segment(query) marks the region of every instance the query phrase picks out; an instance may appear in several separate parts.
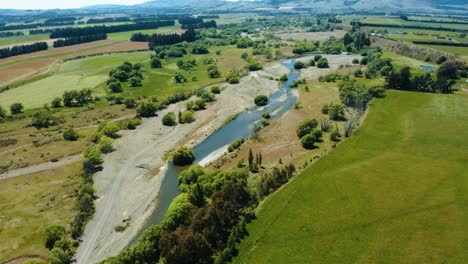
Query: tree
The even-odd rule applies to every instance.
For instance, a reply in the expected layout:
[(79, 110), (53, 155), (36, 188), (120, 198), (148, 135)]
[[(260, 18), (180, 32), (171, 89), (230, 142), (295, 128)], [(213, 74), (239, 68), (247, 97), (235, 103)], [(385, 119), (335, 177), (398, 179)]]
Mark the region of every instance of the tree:
[(212, 86), (210, 89), (211, 92), (215, 94), (220, 94), (221, 92), (220, 87), (218, 86)]
[(230, 70), (226, 76), (226, 81), (230, 84), (235, 84), (239, 83), (240, 77), (239, 73), (237, 71), (231, 70), (231, 72)]
[(317, 68), (329, 68), (328, 60), (325, 58), (321, 58), (317, 61), (316, 66), (317, 64)]
[(128, 81), (130, 87), (140, 87), (142, 86), (142, 82), (141, 78), (137, 77), (131, 77)]
[(218, 78), (222, 75), (221, 74), (217, 68), (212, 68), (214, 69), (209, 69), (208, 72), (208, 76), (211, 78)]
[(156, 112), (157, 108), (156, 107), (153, 103), (149, 102), (145, 103), (146, 102), (142, 102), (137, 109), (137, 112), (140, 117), (152, 117), (156, 116)]
[(184, 166), (192, 164), (195, 158), (193, 152), (191, 148), (183, 147), (178, 148), (173, 154), (173, 163), (177, 166)]
[(248, 164), (250, 170), (253, 166), (254, 159), (253, 154), (251, 149), (249, 149), (248, 160)]
[(66, 230), (64, 226), (62, 225), (57, 224), (53, 224), (48, 226), (44, 229), (45, 243), (46, 248), (51, 249), (54, 247), (56, 241), (59, 241), (65, 234), (66, 236)]
[(73, 129), (74, 128), (69, 128), (63, 132), (63, 138), (68, 141), (74, 141), (78, 140), (79, 136), (78, 132)]
[(204, 236), (182, 226), (172, 232), (164, 233), (161, 237), (160, 241), (161, 255), (165, 260), (165, 263), (170, 264), (190, 264), (194, 263), (205, 264), (212, 263), (211, 256), (213, 254), (213, 250)]
[(175, 126), (177, 123), (175, 114), (172, 112), (167, 112), (162, 118), (162, 124), (166, 126)]
[(24, 106), (20, 103), (12, 103), (14, 104), (10, 105), (10, 110), (11, 114), (15, 115), (18, 114), (22, 113), (22, 112), (24, 108)]
[(255, 97), (254, 101), (257, 106), (264, 106), (268, 104), (268, 97), (264, 95), (260, 95), (256, 97)]
[(62, 99), (59, 97), (55, 98), (54, 98), (51, 103), (52, 107), (54, 108), (58, 108), (62, 107)]
[(94, 147), (89, 147), (85, 150), (84, 155), (83, 164), (83, 168), (86, 173), (89, 173), (94, 172), (100, 169), (100, 167), (99, 167), (103, 162), (102, 154), (101, 152), (98, 148)]
[(60, 248), (54, 248), (49, 252), (49, 256), (48, 259), (50, 264), (67, 264), (71, 263), (71, 257), (69, 253)]
[(198, 183), (197, 183), (190, 189), (189, 199), (192, 204), (198, 207), (200, 207), (204, 206), (206, 202), (205, 199), (205, 193), (203, 189), (203, 186)]
[(330, 136), (330, 140), (334, 142), (336, 142), (340, 141), (340, 138), (341, 136), (338, 129), (336, 128), (335, 128), (331, 131)]
[(306, 119), (304, 120), (298, 124), (296, 132), (298, 137), (301, 138), (308, 134), (310, 134), (318, 125), (318, 121), (315, 119)]
[(316, 146), (314, 145), (317, 140), (315, 136), (312, 134), (308, 134), (301, 138), (301, 140), (302, 146), (306, 149), (312, 149)]
[(294, 68), (297, 69), (299, 69), (306, 68), (306, 64), (304, 62), (300, 61), (296, 61), (294, 64)]
[(162, 68), (162, 65), (161, 60), (157, 59), (159, 58), (154, 57), (150, 59), (152, 60), (151, 61), (150, 63), (152, 68)]
[(124, 101), (124, 103), (127, 109), (132, 109), (136, 107), (136, 103), (135, 99), (131, 98), (126, 98)]
[(57, 124), (58, 123), (58, 119), (52, 116), (50, 112), (48, 111), (36, 111), (32, 116), (31, 125), (37, 128), (48, 128), (49, 126), (53, 126)]
[(457, 77), (458, 66), (455, 62), (451, 61), (446, 61), (440, 66), (437, 72), (437, 76), (438, 78), (447, 79), (457, 79), (458, 75)]
[(123, 91), (122, 87), (120, 82), (112, 82), (108, 84), (108, 86), (111, 91), (111, 92), (115, 93), (119, 93)]

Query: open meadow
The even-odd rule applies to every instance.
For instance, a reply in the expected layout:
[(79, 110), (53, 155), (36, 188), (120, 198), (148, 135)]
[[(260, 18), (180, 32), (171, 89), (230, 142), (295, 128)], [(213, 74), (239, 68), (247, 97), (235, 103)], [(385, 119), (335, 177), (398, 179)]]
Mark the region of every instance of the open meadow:
[(449, 263), (464, 263), (468, 260), (467, 247), (468, 235), (467, 231), (468, 212), (466, 208), (468, 188), (466, 183), (468, 158), (468, 140), (465, 132), (468, 128), (468, 115), (464, 106), (468, 105), (468, 96), (464, 94), (445, 95), (395, 91), (389, 91), (386, 97), (373, 102), (364, 123), (353, 136), (338, 146), (335, 150), (299, 175), (291, 182), (264, 202), (257, 213), (257, 219), (248, 226), (249, 236), (241, 243), (239, 256), (235, 259), (235, 263)]

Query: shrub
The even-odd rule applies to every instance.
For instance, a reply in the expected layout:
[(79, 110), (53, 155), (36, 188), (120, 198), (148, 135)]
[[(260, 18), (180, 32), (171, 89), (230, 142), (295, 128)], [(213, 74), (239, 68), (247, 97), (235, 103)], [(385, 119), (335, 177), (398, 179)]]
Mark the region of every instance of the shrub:
[(181, 115), (179, 119), (180, 124), (191, 123), (195, 120), (194, 117), (194, 112), (190, 110), (185, 110)]
[(263, 116), (262, 117), (266, 119), (269, 119), (271, 117), (270, 113), (265, 113), (261, 115)]
[(66, 230), (64, 226), (62, 225), (55, 224), (47, 226), (44, 230), (45, 242), (45, 244), (46, 248), (51, 249), (54, 247), (56, 241), (58, 241), (66, 234)]
[(74, 141), (78, 140), (79, 136), (78, 132), (73, 129), (74, 128), (69, 128), (63, 132), (63, 138), (68, 141)]
[(315, 64), (315, 60), (312, 59), (310, 60), (308, 65), (311, 66), (315, 66), (316, 62)]
[(363, 57), (360, 61), (360, 64), (363, 65), (367, 65), (368, 63), (368, 58), (367, 57)]
[(240, 79), (240, 76), (238, 72), (231, 70), (231, 72), (230, 70), (226, 76), (226, 81), (230, 84), (235, 84), (239, 83)]
[(118, 125), (114, 123), (110, 123), (103, 122), (100, 126), (100, 132), (107, 137), (116, 138), (118, 137), (118, 133), (120, 129)]
[(215, 94), (211, 92), (205, 91), (207, 92), (204, 92), (201, 96), (202, 99), (206, 102), (211, 102), (215, 100)]
[(257, 96), (254, 100), (255, 104), (258, 106), (264, 106), (268, 104), (268, 97), (264, 95), (261, 95)]
[(233, 152), (234, 150), (239, 148), (245, 141), (244, 137), (243, 139), (242, 137), (241, 139), (239, 139), (233, 142), (229, 145), (228, 150), (229, 152)]
[(141, 78), (137, 77), (131, 77), (128, 81), (130, 87), (140, 87), (142, 86), (142, 82)]
[(195, 109), (193, 110), (202, 110), (206, 108), (206, 103), (204, 99), (199, 99), (194, 102), (195, 106)]
[(162, 64), (160, 60), (157, 58), (153, 57), (151, 60), (151, 67), (154, 68), (162, 68)]
[(7, 117), (7, 113), (5, 109), (4, 108), (0, 106), (0, 118), (4, 118)]
[(355, 64), (359, 64), (359, 60), (360, 59), (356, 58), (352, 60), (352, 63)]
[(14, 103), (10, 106), (10, 110), (11, 114), (15, 115), (18, 114), (22, 113), (22, 112), (24, 108), (24, 106), (20, 103)]
[(294, 68), (297, 69), (307, 68), (306, 67), (306, 66), (304, 62), (300, 61), (296, 61), (294, 64)]
[(114, 150), (113, 145), (113, 140), (110, 138), (106, 136), (102, 136), (99, 140), (99, 148), (102, 153), (106, 154), (111, 152)]
[(221, 75), (220, 71), (216, 68), (211, 68), (213, 69), (209, 69), (208, 72), (208, 76), (211, 78), (217, 78), (221, 77)]
[(62, 107), (62, 98), (58, 97), (56, 98), (54, 98), (51, 103), (51, 106), (54, 108), (58, 108)]
[(315, 55), (314, 57), (314, 61), (317, 62), (323, 57), (320, 55)]
[(262, 121), (261, 119), (261, 124), (265, 127), (270, 125), (270, 123), (267, 119), (263, 119)]
[(128, 98), (124, 100), (124, 103), (127, 109), (134, 109), (136, 107), (136, 103), (135, 99), (131, 98)]
[(156, 109), (157, 111), (156, 105), (152, 104), (154, 103), (146, 102), (148, 103), (142, 102), (137, 109), (137, 112), (140, 117), (152, 117), (156, 116)]
[(100, 166), (103, 162), (102, 154), (100, 150), (98, 148), (94, 147), (91, 146), (86, 149), (84, 153), (83, 166), (83, 168), (86, 174), (87, 173), (94, 172), (100, 169)]
[(53, 117), (49, 111), (37, 111), (39, 112), (35, 112), (32, 117), (31, 125), (37, 128), (48, 128), (48, 127), (56, 125), (59, 121), (56, 117)]
[(341, 136), (337, 128), (335, 128), (331, 131), (330, 136), (330, 140), (334, 142), (336, 142), (340, 141), (340, 138)]
[(119, 93), (123, 91), (122, 87), (120, 82), (112, 82), (108, 84), (108, 86), (111, 92), (115, 93)]
[(315, 142), (317, 141), (314, 135), (312, 134), (308, 134), (304, 136), (301, 139), (302, 146), (306, 149), (313, 149), (315, 146)]
[(328, 60), (325, 58), (320, 58), (317, 62), (317, 68), (329, 68)]
[(281, 81), (287, 81), (288, 79), (288, 78), (287, 74), (282, 74), (279, 79)]
[(321, 110), (323, 114), (328, 114), (331, 120), (339, 121), (340, 120), (344, 120), (345, 118), (345, 113), (343, 105), (330, 103), (331, 104), (325, 105), (323, 105)]
[(298, 137), (301, 138), (308, 134), (310, 134), (318, 125), (318, 121), (315, 119), (307, 119), (302, 121), (298, 124), (296, 132)]
[(180, 147), (180, 148), (176, 150), (173, 154), (173, 163), (177, 166), (184, 166), (192, 164), (195, 158), (193, 153), (192, 149), (185, 147)]
[(212, 86), (210, 89), (211, 92), (215, 94), (220, 94), (221, 92), (220, 87), (218, 86)]
[(357, 69), (354, 73), (354, 76), (357, 77), (362, 77), (363, 75), (363, 73), (361, 69)]
[(166, 126), (173, 126), (177, 124), (176, 119), (176, 117), (174, 113), (173, 112), (169, 112), (163, 116), (162, 119), (162, 124)]

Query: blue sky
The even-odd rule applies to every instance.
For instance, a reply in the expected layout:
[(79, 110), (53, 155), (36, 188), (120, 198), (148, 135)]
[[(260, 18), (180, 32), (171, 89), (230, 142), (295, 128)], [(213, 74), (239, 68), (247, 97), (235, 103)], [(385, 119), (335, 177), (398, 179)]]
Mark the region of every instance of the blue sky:
[(15, 9), (41, 9), (64, 8), (76, 8), (90, 5), (103, 4), (124, 4), (128, 5), (142, 3), (148, 0), (63, 0), (59, 1), (55, 0), (0, 0), (0, 9), (8, 9), (12, 8)]

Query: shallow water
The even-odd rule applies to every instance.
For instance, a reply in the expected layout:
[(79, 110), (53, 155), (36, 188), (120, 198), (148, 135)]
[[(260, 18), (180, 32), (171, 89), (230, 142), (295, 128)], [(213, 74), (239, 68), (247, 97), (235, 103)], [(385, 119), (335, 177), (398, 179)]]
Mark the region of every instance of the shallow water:
[[(277, 119), (293, 107), (297, 99), (289, 86), (292, 82), (300, 77), (300, 72), (294, 69), (294, 60), (287, 60), (280, 63), (290, 70), (288, 77), (288, 81), (282, 83), (280, 89), (273, 94), (269, 100), (269, 104), (263, 107), (256, 107), (252, 109), (241, 112), (238, 116), (223, 127), (211, 135), (204, 141), (196, 146), (193, 151), (196, 158), (195, 163), (202, 163), (204, 166), (206, 162), (212, 156), (217, 156), (230, 144), (235, 140), (248, 137), (253, 134), (253, 127), (261, 123), (263, 113), (272, 113), (270, 121)], [(131, 243), (131, 245), (136, 244), (137, 240), (147, 228), (154, 224), (158, 224), (163, 220), (168, 209), (172, 201), (179, 193), (177, 178), (179, 173), (185, 168), (176, 167), (170, 162), (169, 162), (159, 195), (157, 207), (135, 239)]]

